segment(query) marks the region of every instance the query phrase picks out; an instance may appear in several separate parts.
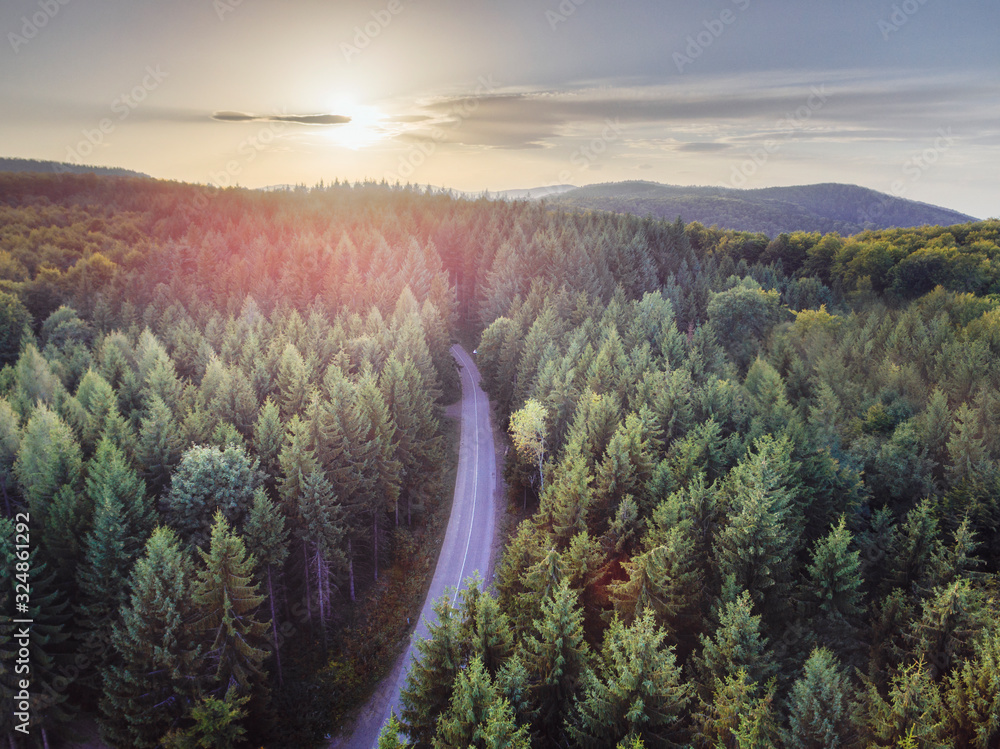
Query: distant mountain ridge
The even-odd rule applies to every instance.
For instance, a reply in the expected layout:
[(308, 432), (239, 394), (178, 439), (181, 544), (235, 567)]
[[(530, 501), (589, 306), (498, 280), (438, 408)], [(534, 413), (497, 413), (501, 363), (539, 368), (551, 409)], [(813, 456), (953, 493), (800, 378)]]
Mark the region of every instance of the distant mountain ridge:
[(149, 177), (149, 175), (139, 172), (122, 168), (79, 165), (55, 161), (15, 158), (0, 158), (0, 172), (68, 173), (77, 174), (92, 173), (98, 175), (107, 176)]
[(687, 187), (640, 181), (589, 185), (545, 197), (548, 204), (581, 210), (602, 210), (671, 219), (679, 217), (686, 223), (697, 221), (707, 226), (716, 225), (722, 228), (776, 235), (785, 232), (800, 231), (838, 232), (847, 236), (869, 229), (907, 228), (925, 225), (954, 225), (979, 220), (972, 216), (948, 209), (890, 195), (859, 186), (834, 183), (744, 190), (718, 187)]

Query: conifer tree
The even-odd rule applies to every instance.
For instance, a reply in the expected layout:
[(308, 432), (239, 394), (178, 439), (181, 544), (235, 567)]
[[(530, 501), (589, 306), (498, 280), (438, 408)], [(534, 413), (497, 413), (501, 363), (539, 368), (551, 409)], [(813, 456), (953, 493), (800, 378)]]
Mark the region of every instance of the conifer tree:
[(639, 737), (648, 747), (678, 747), (686, 745), (689, 737), (686, 721), (688, 707), (693, 691), (691, 685), (682, 683), (680, 667), (676, 664), (673, 649), (662, 645), (667, 634), (656, 624), (650, 611), (627, 627), (617, 617), (606, 632), (598, 670), (585, 675), (576, 717), (569, 731), (575, 742), (584, 747), (606, 747), (630, 737)]
[(535, 621), (532, 633), (526, 636), (524, 642), (524, 659), (533, 692), (533, 703), (538, 715), (538, 733), (548, 742), (559, 742), (564, 734), (564, 722), (570, 713), (577, 686), (589, 669), (589, 648), (584, 640), (582, 613), (577, 605), (577, 595), (565, 580), (551, 589), (542, 601), (540, 618)]
[(255, 489), (260, 485), (262, 478), (256, 460), (251, 460), (242, 447), (230, 445), (224, 448), (201, 446), (192, 447), (185, 452), (178, 467), (171, 478), (170, 490), (161, 503), (165, 521), (193, 546), (204, 547), (208, 542), (216, 510), (221, 511), (228, 522), (240, 527), (250, 509)]
[[(442, 449), (434, 403), (417, 369), (409, 359), (402, 361), (392, 354), (380, 376), (379, 386), (395, 427), (395, 455), (400, 464), (401, 495), (405, 502), (406, 524), (410, 525), (413, 506), (423, 507), (429, 497), (428, 467), (435, 465), (440, 461)], [(399, 513), (397, 508), (395, 524), (399, 525)]]
[(388, 721), (383, 727), (380, 732), (377, 747), (377, 749), (407, 749), (411, 746), (408, 742), (404, 742), (401, 736), (403, 729), (393, 710)]
[(279, 363), (277, 377), (278, 403), (280, 407), (282, 416), (286, 419), (303, 412), (308, 402), (308, 392), (309, 376), (304, 359), (299, 351), (293, 343), (289, 342), (282, 353)]
[(262, 697), (261, 691), (266, 678), (263, 663), (267, 656), (267, 623), (259, 620), (255, 614), (265, 598), (257, 592), (257, 585), (253, 582), (255, 558), (247, 553), (243, 540), (231, 530), (221, 510), (217, 510), (213, 521), (209, 549), (198, 549), (205, 567), (198, 570), (192, 585), (192, 597), (195, 613), (190, 626), (201, 642), (201, 661), (198, 665), (207, 685), (204, 694), (222, 700), (231, 688), (240, 696)]
[(378, 581), (379, 563), (379, 543), (385, 517), (390, 510), (398, 520), (398, 503), (400, 492), (400, 474), (402, 467), (395, 454), (394, 446), (396, 429), (373, 372), (368, 372), (361, 377), (355, 392), (358, 407), (364, 412), (364, 420), (369, 430), (360, 437), (368, 444), (371, 456), (371, 468), (376, 478), (371, 489), (372, 495), (369, 501), (373, 534), (374, 578)]
[(128, 595), (128, 577), (134, 563), (139, 557), (152, 530), (154, 513), (146, 497), (144, 482), (127, 463), (121, 451), (105, 437), (98, 445), (96, 453), (87, 466), (86, 492), (95, 509), (92, 528), (83, 541), (83, 556), (76, 570), (79, 599), (77, 614), (84, 651), (93, 664), (86, 676), (87, 685), (92, 689), (99, 690), (100, 674), (111, 655), (111, 627)]
[(72, 568), (78, 558), (82, 540), (89, 527), (92, 515), (92, 505), (86, 495), (79, 492), (82, 475), (82, 458), (80, 448), (68, 426), (55, 413), (43, 405), (38, 405), (24, 429), (14, 468), (34, 526), (41, 529), (41, 546), (47, 559), (55, 565), (53, 571), (72, 580)]
[[(7, 737), (13, 747), (15, 738), (22, 735), (14, 731), (14, 699), (24, 674), (15, 670), (15, 656), (30, 666), (29, 709), (29, 735), (40, 735), (43, 745), (48, 743), (51, 731), (71, 720), (72, 712), (67, 693), (73, 685), (71, 656), (75, 651), (68, 641), (71, 635), (67, 625), (70, 617), (69, 603), (64, 593), (57, 588), (57, 576), (40, 559), (38, 549), (32, 549), (26, 556), (15, 549), (17, 525), (9, 519), (0, 517), (0, 599), (4, 612), (0, 619), (0, 695), (9, 706), (0, 718), (0, 736)], [(25, 612), (19, 612), (15, 618), (30, 619), (27, 660), (20, 656), (25, 642), (14, 638), (15, 631), (25, 627), (12, 623), (15, 592), (23, 592), (16, 584), (24, 584), (25, 579), (30, 586), (29, 609)]]
[(887, 699), (883, 698), (874, 685), (869, 686), (867, 704), (867, 725), (870, 747), (883, 747), (916, 746), (942, 749), (951, 746), (943, 719), (943, 705), (938, 684), (934, 682), (923, 660), (918, 660), (903, 668), (892, 680)]
[(404, 730), (416, 749), (431, 749), (437, 731), (438, 719), (447, 709), (451, 700), (455, 679), (461, 667), (461, 647), (460, 624), (456, 611), (449, 603), (451, 592), (446, 590), (446, 594), (434, 602), (433, 608), (437, 618), (436, 622), (428, 622), (428, 639), (416, 641), (417, 655), (412, 662), (406, 684), (401, 693), (402, 714), (401, 719)]
[(782, 608), (783, 597), (790, 583), (798, 533), (793, 516), (793, 466), (790, 459), (790, 446), (787, 439), (777, 440), (765, 437), (755, 442), (755, 448), (730, 474), (729, 486), (732, 508), (729, 524), (719, 532), (715, 545), (715, 553), (720, 574), (733, 579), (737, 588), (749, 591), (754, 600), (772, 615)]
[(496, 747), (528, 747), (526, 727), (516, 727), (510, 704), (499, 695), (479, 656), (473, 656), (467, 666), (457, 675), (449, 709), (441, 715), (433, 746), (437, 749), (484, 749)]
[(255, 491), (253, 504), (244, 527), (244, 536), (247, 546), (254, 551), (260, 568), (264, 569), (264, 576), (267, 586), (267, 596), (270, 608), (272, 629), (272, 646), (275, 657), (279, 684), (283, 681), (280, 654), (280, 644), (278, 639), (274, 574), (276, 570), (279, 574), (289, 553), (289, 539), (284, 517), (262, 488)]
[(12, 515), (12, 508), (16, 495), (14, 467), (21, 441), (19, 418), (6, 399), (0, 398), (0, 498), (2, 498), (4, 510), (7, 517)]
[(810, 599), (818, 604), (820, 615), (813, 625), (822, 641), (840, 653), (845, 653), (856, 645), (856, 629), (859, 622), (858, 618), (863, 612), (863, 581), (860, 575), (860, 552), (849, 550), (853, 537), (846, 527), (846, 520), (842, 517), (838, 525), (816, 543), (813, 552), (813, 562), (806, 568), (810, 579), (807, 585)]
[(908, 635), (914, 657), (923, 661), (932, 678), (939, 679), (950, 670), (956, 661), (973, 655), (973, 638), (987, 626), (989, 615), (979, 592), (973, 588), (968, 580), (957, 580), (948, 586), (935, 589), (924, 603), (922, 614), (913, 624)]
[(945, 734), (953, 739), (956, 746), (969, 746), (981, 749), (994, 746), (1000, 736), (1000, 637), (995, 630), (984, 634), (976, 642), (973, 656), (956, 665), (946, 679), (942, 688), (942, 698), (946, 708)]
[(167, 734), (162, 743), (163, 749), (231, 749), (242, 744), (247, 732), (242, 722), (246, 717), (245, 706), (249, 699), (247, 696), (240, 696), (235, 688), (230, 688), (222, 700), (212, 696), (200, 698), (191, 708), (188, 720), (189, 726), (182, 730), (176, 729)]
[(121, 622), (114, 625), (111, 640), (119, 659), (104, 671), (104, 696), (101, 702), (101, 729), (105, 740), (114, 746), (130, 746), (142, 749), (155, 747), (170, 730), (179, 726), (199, 690), (201, 648), (194, 640), (187, 624), (195, 613), (191, 596), (193, 565), (172, 529), (157, 528), (147, 542), (144, 556), (137, 561), (130, 577), (130, 601), (121, 609)]
[(269, 397), (260, 408), (254, 427), (252, 441), (254, 453), (260, 462), (261, 468), (266, 474), (269, 485), (273, 486), (279, 472), (279, 457), (284, 435), (284, 428), (281, 421), (279, 409)]
[(149, 399), (145, 415), (142, 418), (136, 452), (152, 494), (157, 497), (167, 488), (171, 475), (181, 459), (185, 443), (181, 430), (169, 408), (157, 395)]
[(470, 644), (470, 652), (481, 659), (483, 666), (491, 677), (495, 677), (502, 666), (510, 658), (514, 651), (514, 633), (508, 615), (500, 609), (495, 598), (489, 592), (483, 592), (477, 600), (469, 638)]
[(775, 673), (776, 666), (767, 655), (768, 640), (761, 633), (761, 616), (752, 614), (752, 601), (748, 591), (743, 591), (735, 599), (724, 604), (719, 617), (719, 625), (712, 637), (701, 636), (702, 652), (697, 664), (705, 685), (713, 689), (741, 670), (745, 671), (750, 682), (762, 683)]
[(761, 685), (750, 679), (745, 669), (741, 668), (716, 684), (712, 702), (696, 719), (702, 724), (695, 734), (695, 745), (704, 747), (732, 749), (763, 749), (780, 745), (780, 731), (774, 705), (775, 686), (773, 680), (766, 685)]
[(681, 634), (696, 629), (703, 593), (704, 581), (699, 563), (694, 555), (694, 548), (687, 527), (677, 525), (662, 538), (664, 543), (629, 561), (622, 562), (629, 579), (609, 587), (609, 594), (619, 617), (627, 624), (647, 611), (652, 612), (660, 625), (665, 625), (674, 643)]
[(789, 702), (789, 728), (787, 740), (789, 745), (806, 749), (825, 749), (829, 747), (855, 747), (860, 745), (859, 724), (861, 718), (860, 705), (855, 702), (853, 690), (847, 676), (840, 668), (836, 657), (827, 649), (819, 648), (814, 650), (806, 662), (802, 676), (792, 686)]

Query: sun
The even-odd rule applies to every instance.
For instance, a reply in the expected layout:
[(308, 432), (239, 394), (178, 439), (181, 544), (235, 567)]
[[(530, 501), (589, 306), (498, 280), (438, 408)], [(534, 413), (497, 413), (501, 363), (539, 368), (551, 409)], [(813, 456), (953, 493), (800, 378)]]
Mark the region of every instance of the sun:
[(339, 95), (331, 99), (328, 110), (332, 114), (344, 115), (352, 119), (349, 123), (332, 127), (325, 130), (326, 136), (333, 144), (352, 150), (360, 150), (374, 145), (390, 136), (390, 129), (386, 127), (385, 116), (376, 106), (360, 103), (351, 96)]

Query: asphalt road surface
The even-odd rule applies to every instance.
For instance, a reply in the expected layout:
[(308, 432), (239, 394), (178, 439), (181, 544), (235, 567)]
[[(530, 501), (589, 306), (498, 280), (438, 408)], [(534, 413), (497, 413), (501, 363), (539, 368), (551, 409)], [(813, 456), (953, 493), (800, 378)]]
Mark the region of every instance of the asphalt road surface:
[(389, 720), (390, 710), (400, 713), (400, 693), (405, 683), (412, 657), (416, 654), (414, 639), (428, 637), (427, 620), (436, 621), (431, 605), (450, 585), (459, 591), (465, 580), (477, 571), (485, 580), (488, 570), (495, 529), (494, 500), (496, 485), (495, 451), (488, 399), (480, 385), (480, 375), (472, 358), (462, 347), (456, 345), (450, 350), (459, 365), (462, 391), (459, 462), (452, 510), (436, 569), (416, 627), (406, 651), (357, 718), (352, 735), (334, 740), (332, 749), (371, 749), (376, 746), (380, 729)]

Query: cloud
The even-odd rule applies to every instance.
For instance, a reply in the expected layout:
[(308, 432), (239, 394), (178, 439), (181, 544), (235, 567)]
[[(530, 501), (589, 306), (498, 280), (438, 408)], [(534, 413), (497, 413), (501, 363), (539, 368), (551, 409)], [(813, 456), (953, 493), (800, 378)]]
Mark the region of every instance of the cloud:
[(212, 119), (225, 122), (280, 122), (310, 125), (333, 125), (346, 124), (352, 121), (350, 117), (342, 115), (328, 114), (302, 115), (258, 115), (229, 111), (219, 111), (212, 114)]
[(709, 153), (727, 150), (733, 147), (728, 143), (710, 142), (686, 142), (678, 145), (675, 150), (682, 152), (701, 153)]
[(597, 86), (547, 91), (528, 91), (442, 98), (423, 107), (433, 119), (408, 130), (411, 135), (447, 143), (494, 148), (520, 149), (548, 147), (574, 139), (591, 139), (607, 121), (619, 121), (626, 129), (625, 141), (688, 133), (690, 140), (663, 147), (667, 150), (694, 153), (720, 152), (734, 146), (739, 140), (778, 136), (847, 142), (867, 142), (888, 139), (908, 141), (954, 123), (967, 138), (990, 137), (1000, 116), (1000, 81), (957, 79), (915, 75), (877, 78), (858, 71), (853, 77), (800, 74), (748, 79), (737, 76), (716, 76), (695, 82), (634, 84), (627, 87)]

